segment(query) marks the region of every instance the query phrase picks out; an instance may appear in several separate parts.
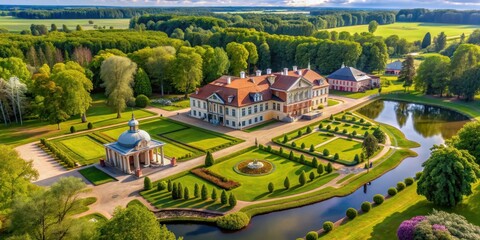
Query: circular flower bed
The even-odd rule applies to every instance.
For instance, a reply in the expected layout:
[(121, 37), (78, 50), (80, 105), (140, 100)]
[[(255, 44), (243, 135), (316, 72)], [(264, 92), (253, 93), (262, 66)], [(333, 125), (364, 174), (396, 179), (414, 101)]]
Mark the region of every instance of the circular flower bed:
[[(258, 176), (270, 174), (275, 169), (274, 164), (266, 160), (246, 160), (240, 162), (236, 164), (234, 168), (235, 172), (236, 172), (243, 175), (251, 175)], [(259, 168), (251, 168), (248, 164), (252, 165), (251, 163), (255, 162), (253, 161), (257, 161), (262, 164), (263, 164), (263, 166)]]

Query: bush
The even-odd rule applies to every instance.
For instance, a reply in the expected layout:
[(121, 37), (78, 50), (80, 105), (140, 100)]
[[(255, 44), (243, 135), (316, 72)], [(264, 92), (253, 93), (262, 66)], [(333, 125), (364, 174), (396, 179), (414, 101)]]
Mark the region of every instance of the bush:
[(301, 186), (305, 185), (306, 181), (307, 181), (305, 171), (302, 170), (301, 174), (299, 176), (299, 182), (300, 186)]
[(323, 156), (329, 156), (330, 154), (329, 150), (328, 149), (324, 149), (323, 152)]
[(148, 105), (150, 101), (148, 97), (142, 94), (140, 95), (138, 95), (135, 100), (135, 106), (137, 107), (144, 108)]
[(313, 157), (312, 162), (312, 167), (317, 168), (319, 163), (318, 164), (318, 159), (317, 161), (316, 157)]
[(351, 220), (355, 218), (358, 214), (357, 210), (353, 208), (348, 208), (346, 212), (346, 216), (350, 219), (351, 219)]
[(356, 130), (355, 129), (352, 133), (352, 136), (356, 136), (357, 134)]
[(333, 159), (336, 160), (340, 159), (339, 158), (339, 154), (337, 153), (336, 152)]
[(393, 187), (392, 187), (387, 190), (389, 191), (387, 191), (389, 196), (395, 196), (397, 193), (397, 189)]
[(296, 142), (292, 142), (291, 145), (294, 149), (296, 146)]
[(288, 142), (288, 138), (287, 135), (284, 135), (283, 141), (282, 141), (284, 144)]
[(196, 198), (200, 197), (200, 189), (198, 184), (196, 183), (195, 182), (194, 189), (194, 197)]
[(337, 132), (339, 131), (339, 127), (337, 127), (339, 126), (335, 127), (334, 131)]
[(362, 203), (361, 208), (364, 213), (366, 213), (370, 211), (371, 209), (371, 203), (367, 201), (366, 201)]
[(360, 162), (360, 158), (358, 154), (356, 154), (354, 158), (354, 162), (359, 163)]
[(70, 129), (70, 133), (75, 133), (76, 131), (76, 130), (75, 126), (71, 126)]
[(177, 188), (177, 184), (175, 183), (173, 183), (173, 185), (171, 193), (172, 199), (175, 199), (173, 200), (177, 199), (178, 193)]
[(331, 173), (333, 170), (333, 165), (329, 162), (326, 167), (326, 169), (325, 169), (327, 173)]
[(215, 201), (217, 200), (217, 192), (215, 188), (214, 187), (212, 191), (211, 198), (214, 202)]
[(229, 190), (233, 189), (240, 186), (241, 184), (232, 180), (230, 180), (219, 174), (211, 171), (205, 168), (197, 168), (190, 171), (190, 172), (197, 176), (214, 184), (221, 188)]
[(164, 181), (162, 181), (157, 184), (157, 189), (158, 191), (162, 191), (166, 189), (167, 187), (167, 183)]
[(231, 192), (229, 199), (229, 205), (232, 207), (236, 206), (237, 202), (235, 195), (232, 193)]
[(227, 204), (228, 200), (227, 194), (225, 190), (223, 190), (221, 194), (221, 202), (223, 205)]
[(281, 156), (283, 153), (283, 149), (284, 148), (280, 147), (279, 151), (278, 151)]
[(401, 190), (405, 189), (406, 186), (404, 182), (398, 182), (397, 185), (397, 190), (399, 191), (403, 191)]
[(407, 178), (404, 180), (405, 185), (408, 186), (412, 185), (413, 184), (415, 180), (411, 177)]
[(323, 127), (323, 123), (320, 123), (319, 125), (319, 129), (322, 129)]
[(183, 199), (183, 195), (184, 191), (183, 186), (181, 183), (178, 183), (177, 190), (177, 198), (179, 199)]
[(421, 177), (423, 174), (423, 172), (417, 172), (415, 175), (415, 180), (417, 180), (418, 181)]
[(272, 147), (269, 145), (268, 145), (266, 150), (267, 152), (271, 152), (272, 151)]
[(329, 125), (327, 125), (326, 130), (330, 130), (331, 128), (331, 126)]
[(205, 160), (205, 166), (208, 167), (213, 166), (214, 164), (214, 159), (210, 151), (207, 151), (206, 157)]
[(301, 145), (301, 149), (305, 149), (306, 146), (305, 143), (302, 143)]
[(294, 156), (293, 151), (290, 151), (288, 159), (293, 161), (294, 160)]
[(333, 114), (331, 114), (332, 115), (328, 118), (331, 120), (334, 120)]
[(373, 201), (378, 205), (379, 205), (383, 203), (384, 201), (384, 196), (380, 194), (376, 194), (375, 196), (374, 194)]
[(330, 221), (327, 221), (323, 223), (323, 228), (324, 232), (328, 233), (328, 232), (332, 231), (334, 227), (334, 223)]
[(216, 223), (218, 227), (229, 230), (237, 230), (241, 229), (245, 227), (249, 224), (250, 218), (245, 213), (241, 212), (235, 212), (237, 213), (228, 214), (217, 219)]
[(274, 191), (274, 185), (271, 181), (268, 185), (268, 192), (271, 193)]
[(345, 134), (349, 133), (348, 132), (348, 130), (347, 129), (343, 129), (342, 133)]
[(184, 190), (184, 199), (187, 200), (190, 198), (189, 190), (188, 187), (185, 187)]
[(318, 233), (314, 231), (309, 231), (311, 232), (308, 232), (305, 239), (308, 240), (317, 240), (318, 238)]
[(167, 189), (170, 193), (172, 190), (172, 181), (169, 179), (167, 182)]
[(362, 117), (360, 120), (360, 123), (364, 123), (365, 121)]
[(321, 175), (324, 173), (324, 168), (323, 164), (319, 164), (317, 168), (317, 172), (320, 176)]
[(149, 190), (153, 188), (153, 186), (150, 178), (149, 177), (145, 177), (144, 180), (144, 190)]
[(201, 190), (201, 199), (203, 200), (207, 200), (208, 198), (208, 192), (207, 188), (205, 184), (203, 184)]
[(93, 129), (93, 124), (90, 122), (88, 122), (87, 127), (89, 130)]
[(299, 162), (303, 164), (304, 162), (305, 164), (305, 158), (303, 154), (301, 154), (299, 161)]
[(301, 137), (302, 135), (302, 131), (300, 130), (298, 130), (297, 135), (297, 137)]
[(290, 182), (288, 176), (287, 176), (284, 181), (284, 185), (285, 189), (289, 189), (290, 187)]
[(307, 134), (308, 133), (311, 133), (312, 131), (311, 127), (309, 125), (306, 129)]

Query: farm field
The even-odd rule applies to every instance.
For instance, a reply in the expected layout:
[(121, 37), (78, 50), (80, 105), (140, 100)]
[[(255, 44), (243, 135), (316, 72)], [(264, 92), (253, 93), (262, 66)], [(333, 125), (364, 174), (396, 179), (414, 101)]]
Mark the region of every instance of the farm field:
[[(448, 24), (430, 23), (408, 22), (410, 23), (402, 22), (397, 22), (397, 23), (385, 25), (379, 25), (375, 33), (378, 36), (387, 37), (394, 34), (398, 35), (402, 38), (406, 38), (407, 40), (411, 42), (419, 40), (421, 41), (426, 33), (430, 32), (432, 36), (436, 36), (443, 31), (447, 35), (448, 39), (457, 38), (463, 33), (468, 36), (472, 32), (480, 27), (480, 25), (464, 25)], [(368, 32), (368, 25), (358, 25), (354, 26), (350, 26), (328, 29), (328, 31), (335, 31), (339, 32), (344, 31), (350, 32), (351, 34), (364, 32)]]
[[(109, 29), (111, 25), (115, 29), (128, 29), (130, 19), (25, 19), (17, 18), (10, 16), (0, 16), (0, 27), (12, 32), (19, 32), (23, 30), (29, 30), (31, 24), (41, 24), (46, 25), (49, 30), (51, 25), (52, 24), (56, 24), (57, 28), (61, 29), (63, 24), (67, 25), (70, 30), (75, 30), (76, 26), (78, 25), (82, 26), (83, 30), (94, 30), (94, 25), (101, 27), (105, 26), (106, 29)], [(92, 20), (94, 23), (89, 25), (88, 20)]]

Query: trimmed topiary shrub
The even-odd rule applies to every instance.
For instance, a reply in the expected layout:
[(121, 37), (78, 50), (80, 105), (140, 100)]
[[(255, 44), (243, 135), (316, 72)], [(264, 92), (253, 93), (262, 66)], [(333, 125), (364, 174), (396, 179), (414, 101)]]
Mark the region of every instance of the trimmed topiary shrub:
[(331, 128), (331, 126), (329, 125), (327, 125), (326, 130), (330, 130)]
[(288, 142), (288, 138), (287, 135), (284, 135), (283, 141), (281, 142), (286, 143)]
[(309, 150), (309, 152), (314, 152), (315, 150), (314, 146), (312, 143)]
[(371, 203), (367, 201), (366, 201), (362, 203), (361, 208), (364, 213), (366, 213), (370, 211), (371, 209)]
[(408, 186), (412, 185), (413, 184), (415, 180), (411, 177), (407, 178), (404, 180), (405, 185)]
[(323, 123), (320, 123), (319, 125), (319, 129), (322, 129), (323, 127)]
[(339, 159), (339, 155), (340, 154), (336, 153), (334, 154), (334, 158), (332, 159), (337, 160)]
[(345, 134), (349, 133), (348, 132), (348, 130), (347, 129), (343, 129), (342, 133)]
[(228, 214), (217, 219), (216, 223), (218, 227), (229, 230), (237, 230), (241, 229), (245, 227), (249, 224), (250, 218), (245, 213), (241, 212), (235, 212), (237, 213)]
[(293, 151), (290, 151), (288, 159), (293, 161), (294, 159), (294, 155)]
[(272, 150), (272, 148), (269, 144), (266, 149), (267, 152), (271, 152)]
[(76, 130), (75, 126), (71, 126), (70, 129), (70, 133), (75, 133), (76, 131)]
[(149, 177), (145, 177), (144, 180), (144, 190), (149, 190), (153, 188), (153, 186), (150, 178)]
[(309, 177), (310, 181), (313, 181), (315, 179), (315, 175), (313, 171), (311, 173), (310, 171)]
[(228, 198), (227, 194), (225, 190), (222, 190), (221, 196), (220, 200), (221, 198), (221, 202), (223, 205), (227, 204), (228, 200)]
[(208, 167), (214, 165), (214, 159), (211, 152), (209, 151), (208, 150), (205, 158), (205, 166)]
[(172, 181), (169, 179), (167, 182), (167, 189), (170, 193), (172, 190)]
[(353, 208), (348, 208), (346, 212), (346, 216), (350, 219), (351, 219), (351, 220), (355, 218), (358, 214), (357, 210)]
[(406, 184), (403, 182), (398, 182), (397, 185), (397, 189), (398, 191), (402, 191), (404, 188), (405, 190)]
[(89, 130), (93, 129), (93, 124), (90, 122), (88, 122), (87, 127)]
[(379, 205), (383, 203), (384, 201), (384, 196), (380, 194), (376, 194), (375, 196), (374, 194), (373, 201), (378, 205)]
[(302, 131), (300, 130), (298, 130), (297, 135), (297, 137), (301, 137), (302, 135)]
[(393, 187), (392, 187), (387, 190), (389, 191), (387, 191), (389, 196), (395, 196), (397, 193), (397, 189)]
[(237, 202), (237, 201), (235, 196), (232, 192), (229, 197), (229, 205), (232, 207), (236, 206)]
[(144, 108), (148, 105), (150, 101), (148, 97), (142, 94), (140, 95), (138, 95), (135, 100), (135, 106), (137, 107)]
[(305, 171), (302, 170), (301, 174), (299, 176), (299, 182), (300, 186), (306, 185), (304, 184), (308, 181), (307, 180), (306, 176)]
[(311, 127), (309, 125), (306, 129), (307, 134), (308, 133), (311, 133), (312, 131)]
[(357, 135), (357, 131), (355, 129), (352, 133), (352, 136), (356, 136)]
[(196, 198), (200, 197), (200, 188), (198, 184), (196, 183), (195, 182), (194, 189), (194, 197)]
[(305, 149), (306, 146), (305, 143), (302, 143), (301, 145), (301, 149)]
[(215, 188), (213, 188), (211, 196), (212, 201), (216, 201), (218, 197), (217, 194), (217, 192)]
[(305, 164), (305, 158), (303, 154), (300, 156), (299, 162), (303, 164), (304, 162)]
[(317, 240), (318, 238), (318, 233), (314, 231), (309, 231), (311, 232), (308, 232), (305, 239), (308, 240)]
[(274, 191), (274, 185), (271, 181), (268, 185), (268, 192), (271, 193)]
[(184, 190), (184, 199), (187, 200), (190, 198), (189, 190), (188, 187), (185, 187)]
[(339, 131), (339, 127), (337, 127), (339, 126), (335, 127), (334, 131), (337, 132)]
[(318, 162), (318, 161), (315, 156), (314, 158), (313, 156), (312, 161), (312, 167), (317, 168), (319, 163)]
[(291, 145), (294, 149), (296, 146), (296, 142), (292, 142)]
[(359, 163), (360, 162), (360, 158), (358, 154), (356, 154), (354, 158), (354, 162)]
[(320, 176), (321, 175), (324, 173), (324, 168), (323, 164), (319, 164), (317, 168), (317, 172)]
[(328, 149), (324, 149), (323, 152), (323, 156), (329, 156), (330, 154), (329, 150)]
[(162, 181), (157, 184), (157, 189), (158, 191), (162, 191), (166, 189), (167, 189), (167, 183), (164, 181)]
[(284, 181), (284, 185), (285, 189), (289, 189), (290, 187), (290, 182), (288, 176), (287, 176)]
[(207, 188), (205, 184), (203, 184), (201, 190), (201, 199), (203, 200), (207, 200), (208, 198), (208, 192)]
[(333, 170), (333, 165), (329, 162), (326, 167), (325, 169), (327, 173), (331, 173)]
[(417, 172), (415, 175), (415, 180), (417, 180), (418, 181), (421, 177), (423, 174), (423, 172)]
[(178, 183), (177, 190), (177, 198), (179, 199), (183, 199), (183, 195), (184, 191), (183, 186), (181, 183)]
[(332, 231), (334, 227), (334, 223), (330, 221), (327, 221), (323, 223), (323, 228), (324, 232), (328, 233), (328, 232)]

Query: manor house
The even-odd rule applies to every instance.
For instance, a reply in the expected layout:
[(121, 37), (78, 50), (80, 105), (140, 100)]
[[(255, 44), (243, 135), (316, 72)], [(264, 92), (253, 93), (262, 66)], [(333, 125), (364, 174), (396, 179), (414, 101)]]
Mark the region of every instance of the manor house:
[(267, 69), (264, 75), (261, 70), (257, 70), (255, 75), (249, 77), (242, 71), (239, 77), (229, 76), (223, 76), (199, 89), (194, 93), (190, 95), (191, 116), (211, 123), (236, 129), (240, 129), (274, 119), (287, 122), (291, 122), (303, 117), (312, 118), (321, 115), (320, 108), (328, 103), (328, 83), (325, 78), (314, 71), (309, 69), (298, 69), (295, 65), (290, 72), (287, 67), (281, 72), (272, 73), (271, 69)]

